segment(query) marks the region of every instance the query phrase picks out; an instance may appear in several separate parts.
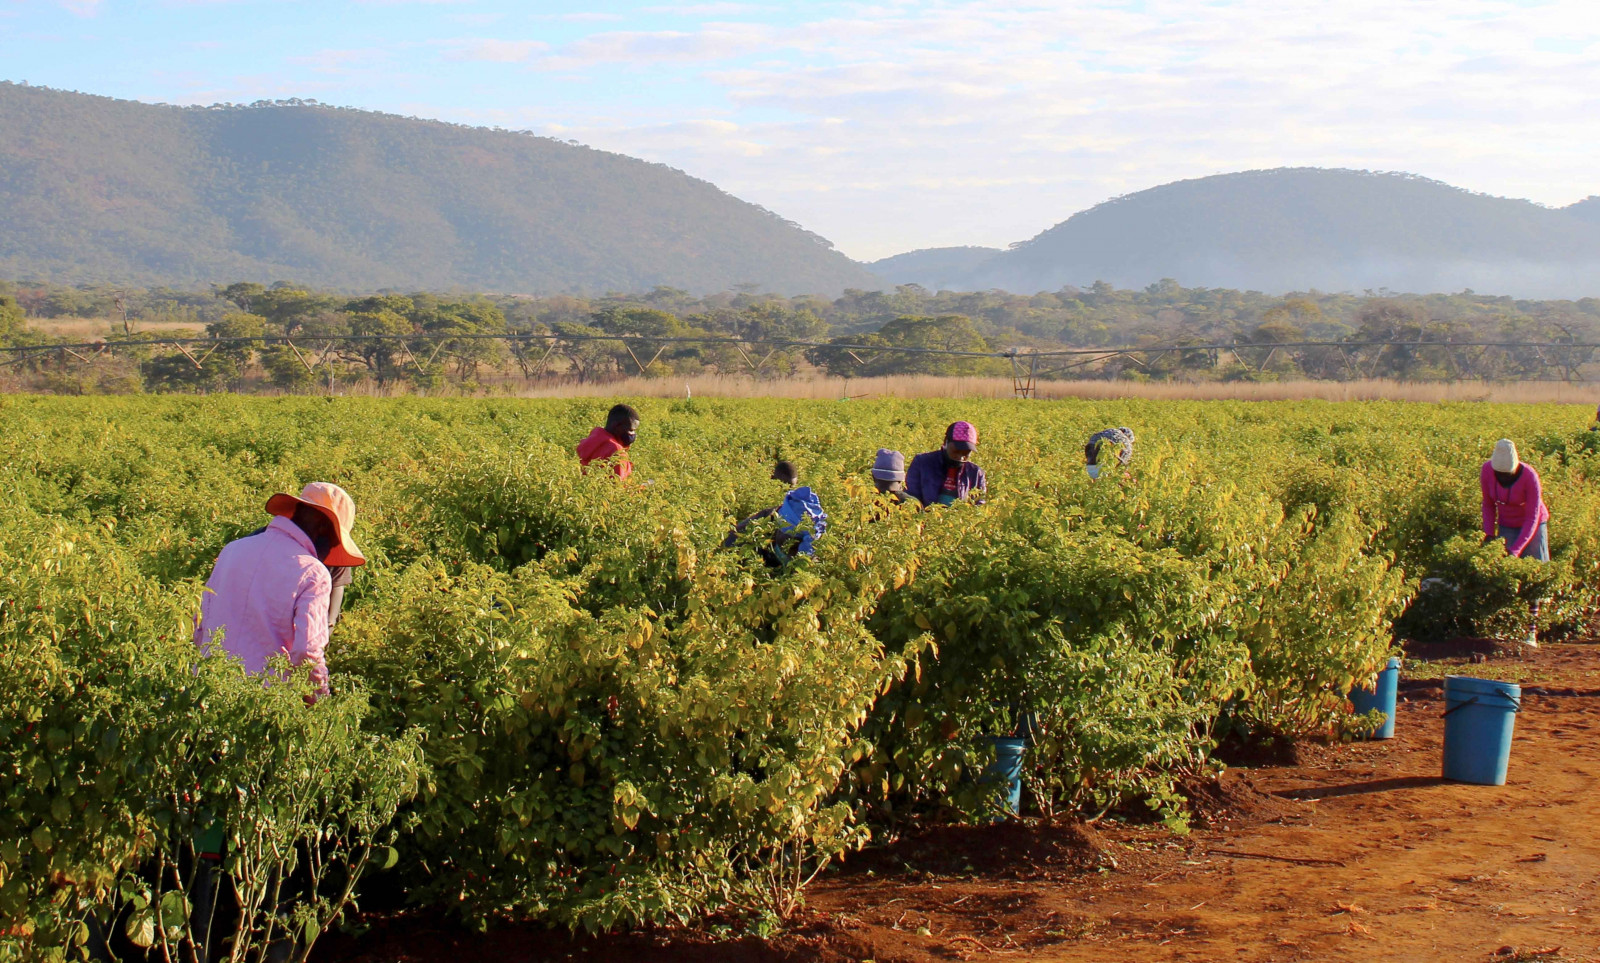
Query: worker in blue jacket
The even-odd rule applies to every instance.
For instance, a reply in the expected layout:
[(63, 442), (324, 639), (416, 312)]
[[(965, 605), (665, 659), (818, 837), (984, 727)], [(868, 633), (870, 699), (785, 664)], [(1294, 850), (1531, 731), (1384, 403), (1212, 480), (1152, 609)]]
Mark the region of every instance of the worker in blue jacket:
[(781, 504), (764, 510), (740, 521), (724, 541), (723, 547), (731, 547), (737, 543), (738, 536), (760, 519), (777, 518), (780, 523), (769, 544), (759, 550), (769, 567), (782, 567), (796, 554), (814, 555), (814, 542), (827, 531), (827, 517), (815, 492), (808, 487), (800, 486), (798, 469), (791, 461), (778, 461), (770, 478), (785, 484), (789, 488)]

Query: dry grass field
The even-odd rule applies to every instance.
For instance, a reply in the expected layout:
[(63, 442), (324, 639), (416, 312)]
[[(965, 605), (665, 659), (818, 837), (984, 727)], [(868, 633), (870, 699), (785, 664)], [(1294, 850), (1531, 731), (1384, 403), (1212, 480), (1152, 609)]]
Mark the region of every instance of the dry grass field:
[[(28, 327), (51, 337), (66, 338), (83, 341), (115, 338), (125, 335), (121, 321), (103, 318), (54, 318), (50, 319), (29, 319)], [(203, 336), (203, 326), (178, 322), (135, 322), (130, 323), (132, 330), (136, 333), (153, 331), (175, 336)]]
[[(1600, 400), (1600, 386), (1557, 382), (1498, 384), (1475, 382), (1408, 383), (1382, 380), (1249, 382), (1139, 382), (1102, 380), (1040, 381), (1037, 396), (1042, 399), (1075, 398), (1105, 399), (1128, 398), (1163, 400), (1247, 400), (1270, 401), (1314, 399), (1336, 401), (1390, 400), (1434, 403), (1472, 401), (1593, 404)], [(1011, 398), (1015, 393), (1010, 379), (919, 376), (897, 376), (865, 379), (801, 378), (768, 381), (734, 377), (656, 378), (585, 384), (555, 382), (524, 387), (512, 381), (494, 388), (523, 397), (621, 396), (662, 397), (773, 397), (807, 399), (933, 398)]]
[[(472, 391), (433, 391), (429, 394), (484, 393), (520, 397), (657, 397), (782, 398), (831, 400), (888, 398), (1015, 398), (1015, 387), (1009, 378), (912, 375), (849, 379), (821, 376), (812, 371), (781, 379), (710, 375), (654, 377), (583, 383), (559, 377), (530, 382), (513, 374), (487, 374)], [(1561, 382), (1486, 383), (1482, 382), (1402, 382), (1376, 379), (1341, 382), (1303, 380), (1271, 382), (1144, 382), (1113, 380), (1039, 381), (1036, 396), (1045, 400), (1067, 398), (1106, 399), (1282, 401), (1287, 400), (1452, 402), (1567, 403), (1595, 404), (1600, 401), (1600, 386)], [(30, 327), (48, 336), (83, 341), (115, 339), (125, 334), (120, 320), (101, 318), (32, 319)], [(187, 337), (203, 337), (203, 327), (179, 322), (133, 322), (132, 331)], [(380, 389), (366, 386), (340, 388), (340, 394), (389, 396), (415, 393), (408, 385)]]

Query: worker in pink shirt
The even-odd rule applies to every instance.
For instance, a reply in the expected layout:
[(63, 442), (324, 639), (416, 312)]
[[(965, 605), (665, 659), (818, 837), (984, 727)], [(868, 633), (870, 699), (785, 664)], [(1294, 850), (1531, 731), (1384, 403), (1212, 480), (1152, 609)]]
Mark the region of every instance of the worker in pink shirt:
[(264, 672), (271, 656), (285, 654), (292, 665), (309, 664), (311, 681), (325, 693), (328, 679), (324, 653), (329, 633), (330, 567), (360, 566), (366, 562), (350, 535), (355, 515), (354, 502), (344, 490), (327, 482), (308, 483), (299, 497), (280, 493), (269, 498), (265, 509), (274, 516), (263, 532), (229, 542), (219, 555), (202, 600), (201, 617), (195, 631), (195, 645), (210, 653), (220, 632), (220, 650), (240, 659), (247, 673)]
[(1550, 513), (1543, 500), (1541, 479), (1533, 466), (1520, 462), (1514, 442), (1502, 438), (1496, 445), (1492, 457), (1480, 469), (1480, 484), (1482, 499), (1482, 526), (1486, 540), (1502, 539), (1508, 555), (1549, 562), (1548, 527)]

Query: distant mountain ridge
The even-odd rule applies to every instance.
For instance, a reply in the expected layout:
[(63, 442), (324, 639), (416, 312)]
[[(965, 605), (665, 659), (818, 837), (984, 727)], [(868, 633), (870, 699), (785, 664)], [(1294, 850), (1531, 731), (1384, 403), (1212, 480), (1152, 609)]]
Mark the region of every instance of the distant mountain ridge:
[[(1560, 209), (1475, 193), (1414, 175), (1316, 168), (1289, 168), (1227, 174), (1176, 182), (1112, 199), (1075, 215), (1023, 243), (976, 262), (943, 285), (951, 290), (996, 288), (1025, 293), (1104, 281), (1120, 287), (1141, 287), (1170, 277), (1185, 285), (1279, 292), (1298, 290), (1448, 292), (1466, 288), (1521, 297), (1570, 298), (1600, 295), (1600, 196)], [(874, 270), (892, 283), (926, 283), (920, 260), (909, 254), (873, 263)]]
[(155, 105), (0, 82), (0, 277), (185, 286), (237, 280), (291, 280), (342, 290), (457, 288), (518, 293), (589, 293), (647, 291), (660, 284), (701, 293), (750, 284), (785, 295), (881, 286), (871, 273), (798, 225), (669, 167), (535, 136), (299, 102), (194, 109)]
[(1592, 195), (1561, 210), (1572, 215), (1595, 223), (1600, 224), (1600, 195)]
[(952, 289), (952, 285), (970, 276), (982, 265), (1001, 253), (1001, 249), (977, 246), (963, 246), (921, 249), (866, 263), (866, 267), (880, 277), (898, 284), (916, 283), (933, 291)]

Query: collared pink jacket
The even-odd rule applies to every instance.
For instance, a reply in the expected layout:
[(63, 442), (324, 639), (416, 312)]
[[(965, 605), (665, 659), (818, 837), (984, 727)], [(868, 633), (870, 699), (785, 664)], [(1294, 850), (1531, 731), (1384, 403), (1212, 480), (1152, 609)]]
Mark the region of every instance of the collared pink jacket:
[(296, 666), (309, 662), (312, 681), (325, 692), (328, 678), (324, 654), (329, 635), (328, 618), (331, 578), (309, 538), (292, 520), (275, 516), (263, 532), (230, 542), (220, 553), (202, 599), (200, 619), (195, 631), (195, 644), (207, 651), (217, 631), (222, 631), (221, 649), (241, 659), (246, 671), (255, 674), (264, 671), (271, 656), (282, 652)]

